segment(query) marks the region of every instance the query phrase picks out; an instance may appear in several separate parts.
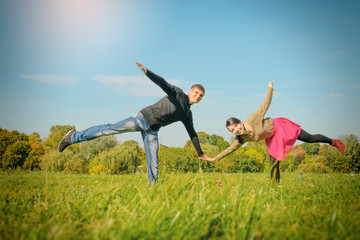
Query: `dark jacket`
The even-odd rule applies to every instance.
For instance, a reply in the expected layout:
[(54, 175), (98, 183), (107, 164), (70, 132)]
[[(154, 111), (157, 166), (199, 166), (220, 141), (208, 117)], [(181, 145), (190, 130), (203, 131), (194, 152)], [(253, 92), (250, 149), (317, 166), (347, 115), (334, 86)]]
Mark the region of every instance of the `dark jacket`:
[(197, 152), (199, 156), (203, 155), (199, 142), (197, 134), (194, 128), (193, 123), (192, 113), (190, 109), (191, 106), (189, 101), (189, 97), (179, 88), (170, 84), (163, 78), (155, 74), (148, 69), (146, 74), (148, 78), (149, 78), (163, 90), (167, 95), (154, 104), (144, 108), (140, 111), (150, 126), (151, 129), (158, 131), (161, 127), (166, 126), (174, 122), (181, 121), (184, 125)]

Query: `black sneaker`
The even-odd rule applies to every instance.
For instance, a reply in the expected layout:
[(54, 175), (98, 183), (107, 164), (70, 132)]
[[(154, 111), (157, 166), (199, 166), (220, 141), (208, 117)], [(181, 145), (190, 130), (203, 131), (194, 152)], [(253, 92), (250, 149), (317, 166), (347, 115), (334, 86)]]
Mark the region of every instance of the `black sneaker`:
[(74, 130), (70, 130), (60, 142), (58, 146), (59, 153), (60, 151), (61, 153), (64, 149), (72, 144), (71, 137), (75, 131)]

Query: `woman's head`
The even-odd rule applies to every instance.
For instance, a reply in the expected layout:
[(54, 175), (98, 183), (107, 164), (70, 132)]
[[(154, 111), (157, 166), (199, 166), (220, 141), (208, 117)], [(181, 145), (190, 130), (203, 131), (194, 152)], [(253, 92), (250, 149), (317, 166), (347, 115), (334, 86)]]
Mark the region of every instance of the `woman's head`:
[(238, 119), (234, 117), (230, 117), (226, 122), (226, 126), (228, 130), (236, 135), (242, 135), (244, 132), (245, 131), (243, 123)]

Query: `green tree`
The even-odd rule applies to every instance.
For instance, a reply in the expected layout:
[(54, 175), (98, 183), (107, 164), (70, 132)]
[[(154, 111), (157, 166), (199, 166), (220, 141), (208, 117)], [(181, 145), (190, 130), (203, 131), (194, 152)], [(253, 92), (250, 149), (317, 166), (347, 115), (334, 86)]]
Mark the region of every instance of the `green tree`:
[(80, 143), (81, 150), (78, 152), (78, 156), (82, 159), (88, 164), (90, 159), (94, 157), (101, 152), (119, 145), (118, 141), (115, 136), (103, 136), (103, 137)]
[[(197, 133), (199, 140), (200, 143), (209, 143), (209, 141), (210, 135), (205, 133), (206, 132), (197, 132)], [(184, 146), (184, 148), (192, 147), (193, 145), (191, 140), (187, 140)]]
[(351, 167), (344, 159), (344, 155), (337, 149), (329, 145), (322, 145), (319, 152), (319, 155), (324, 157), (324, 161), (325, 165), (332, 169), (335, 172), (343, 172), (348, 173), (346, 172), (351, 172)]
[(201, 131), (197, 133), (200, 141), (200, 143), (209, 143), (210, 139), (210, 135), (204, 132)]
[[(219, 151), (222, 151), (228, 147), (229, 147), (229, 143), (226, 141), (225, 141), (223, 137), (219, 136), (214, 134), (210, 135), (204, 132), (198, 132), (197, 135), (198, 133), (199, 140), (201, 144), (207, 144), (211, 145), (216, 146), (218, 147)], [(192, 145), (192, 144), (191, 140), (188, 140), (185, 144), (184, 148), (191, 147)]]
[(25, 160), (23, 167), (24, 169), (28, 169), (32, 171), (36, 169), (40, 169), (41, 167), (41, 159), (45, 154), (46, 151), (44, 145), (40, 143), (34, 143), (31, 145), (31, 149), (26, 159)]
[(7, 169), (14, 169), (18, 167), (22, 167), (28, 155), (31, 150), (31, 148), (30, 144), (26, 141), (17, 141), (12, 144), (6, 148), (5, 152), (2, 157), (2, 168)]
[(344, 155), (344, 161), (348, 164), (349, 164), (351, 171), (354, 172), (359, 173), (360, 171), (360, 145), (359, 140), (357, 136), (352, 134), (348, 134), (350, 135), (344, 135), (340, 136), (340, 138), (344, 143), (346, 146), (346, 151)]
[(318, 143), (309, 143), (303, 142), (305, 143), (301, 144), (302, 147), (305, 152), (309, 155), (317, 155), (319, 151), (320, 144)]
[(229, 147), (229, 143), (226, 141), (225, 141), (223, 137), (213, 134), (209, 137), (209, 141), (208, 143), (212, 145), (217, 146), (220, 152), (224, 150)]
[[(73, 129), (75, 130), (75, 126), (67, 125), (55, 125), (50, 128), (50, 132), (49, 136), (45, 139), (44, 144), (46, 146), (51, 150), (56, 150), (58, 145), (61, 140), (66, 134), (68, 132)], [(73, 145), (68, 148), (70, 150), (72, 150)]]
[(23, 133), (19, 133), (19, 132), (15, 130), (10, 132), (8, 130), (0, 128), (0, 159), (1, 161), (1, 157), (5, 152), (7, 148), (7, 147), (11, 145), (17, 141), (28, 141), (28, 137), (27, 135)]
[(43, 143), (42, 142), (42, 138), (41, 140), (40, 134), (35, 132), (36, 133), (33, 133), (29, 135), (28, 136), (28, 140), (30, 145), (35, 144)]

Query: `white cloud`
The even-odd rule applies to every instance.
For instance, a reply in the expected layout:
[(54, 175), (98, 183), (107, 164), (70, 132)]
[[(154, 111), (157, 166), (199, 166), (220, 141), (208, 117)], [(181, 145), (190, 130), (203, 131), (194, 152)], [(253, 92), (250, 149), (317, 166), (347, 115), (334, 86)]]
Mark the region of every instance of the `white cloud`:
[(342, 93), (330, 93), (328, 96), (328, 97), (333, 99), (334, 98), (339, 98), (344, 96), (344, 94)]
[(325, 55), (324, 60), (328, 61), (340, 59), (338, 58), (346, 58), (348, 54), (349, 54), (351, 49), (343, 49), (341, 50), (336, 51), (329, 53), (326, 57)]
[[(101, 83), (107, 87), (112, 88), (124, 94), (132, 96), (164, 96), (165, 94), (161, 89), (161, 88), (151, 81), (151, 80), (144, 76), (129, 76), (115, 75), (111, 76), (103, 75), (98, 75), (92, 78)], [(183, 86), (188, 86), (188, 82), (175, 79), (166, 79), (171, 84), (177, 86), (181, 88), (186, 92), (186, 89), (183, 88)]]
[(73, 86), (75, 83), (78, 77), (71, 76), (55, 75), (23, 75), (22, 77), (26, 79), (31, 79), (29, 80), (37, 81), (42, 83), (56, 85), (69, 86)]

